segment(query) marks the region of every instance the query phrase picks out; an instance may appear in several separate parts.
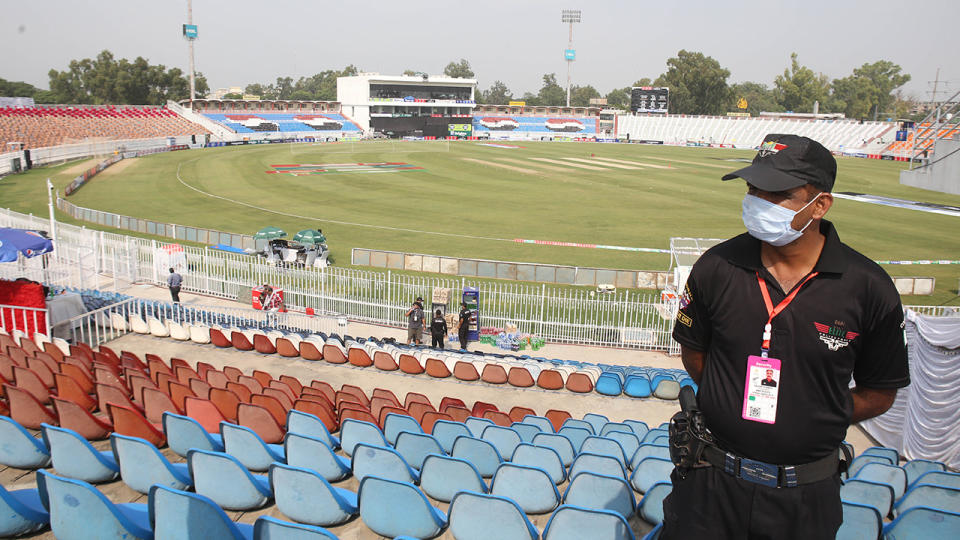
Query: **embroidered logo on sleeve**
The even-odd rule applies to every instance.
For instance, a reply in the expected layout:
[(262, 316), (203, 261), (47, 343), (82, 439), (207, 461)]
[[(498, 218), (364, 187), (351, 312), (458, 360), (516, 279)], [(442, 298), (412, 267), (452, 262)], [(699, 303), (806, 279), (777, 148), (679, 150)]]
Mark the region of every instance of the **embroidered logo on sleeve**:
[(684, 293), (679, 300), (679, 309), (683, 310), (692, 302), (693, 298), (690, 290), (689, 285), (685, 285)]
[(832, 351), (836, 351), (843, 347), (845, 347), (859, 335), (859, 333), (847, 331), (842, 326), (833, 326), (821, 323), (814, 322), (814, 325), (819, 334), (820, 340), (827, 345), (828, 349)]
[(692, 327), (692, 318), (687, 315), (681, 311), (678, 310), (676, 320), (688, 327)]

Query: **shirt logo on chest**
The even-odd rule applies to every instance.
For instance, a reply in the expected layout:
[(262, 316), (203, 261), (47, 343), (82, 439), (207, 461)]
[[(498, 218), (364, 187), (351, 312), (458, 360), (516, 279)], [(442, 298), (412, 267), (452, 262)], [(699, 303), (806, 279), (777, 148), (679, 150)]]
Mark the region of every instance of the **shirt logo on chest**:
[(826, 324), (814, 322), (814, 325), (819, 334), (820, 340), (827, 346), (830, 351), (836, 351), (843, 347), (845, 347), (859, 335), (859, 333), (847, 331), (842, 327), (837, 325), (833, 326)]

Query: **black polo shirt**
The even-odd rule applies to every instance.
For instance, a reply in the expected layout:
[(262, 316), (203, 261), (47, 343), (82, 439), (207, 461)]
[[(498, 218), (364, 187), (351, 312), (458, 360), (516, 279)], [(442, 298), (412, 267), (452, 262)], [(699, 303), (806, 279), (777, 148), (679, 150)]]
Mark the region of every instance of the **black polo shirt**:
[(760, 262), (760, 241), (745, 233), (709, 249), (694, 265), (681, 301), (672, 337), (692, 350), (706, 352), (698, 396), (708, 426), (723, 448), (746, 457), (780, 465), (808, 463), (836, 451), (844, 437), (852, 415), (853, 403), (849, 385), (852, 376), (858, 386), (883, 389), (904, 387), (910, 384), (900, 299), (891, 279), (878, 265), (841, 242), (832, 224), (824, 219), (819, 227), (826, 240), (814, 270), (819, 274), (804, 285), (788, 307), (773, 319), (770, 357), (782, 360), (775, 425), (741, 419), (748, 355), (760, 355), (763, 330), (768, 315), (757, 278), (757, 271), (765, 279), (774, 307), (787, 295)]

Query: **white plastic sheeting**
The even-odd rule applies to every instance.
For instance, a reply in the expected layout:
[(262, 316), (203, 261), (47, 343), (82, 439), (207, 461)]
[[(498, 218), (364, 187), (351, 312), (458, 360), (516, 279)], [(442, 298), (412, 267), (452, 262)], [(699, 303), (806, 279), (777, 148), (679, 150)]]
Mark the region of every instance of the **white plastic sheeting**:
[(960, 468), (960, 368), (960, 317), (927, 317), (907, 309), (905, 320), (912, 385), (899, 391), (895, 403), (886, 414), (860, 423), (868, 433), (885, 446), (895, 448), (908, 459), (929, 459), (943, 462), (953, 469)]

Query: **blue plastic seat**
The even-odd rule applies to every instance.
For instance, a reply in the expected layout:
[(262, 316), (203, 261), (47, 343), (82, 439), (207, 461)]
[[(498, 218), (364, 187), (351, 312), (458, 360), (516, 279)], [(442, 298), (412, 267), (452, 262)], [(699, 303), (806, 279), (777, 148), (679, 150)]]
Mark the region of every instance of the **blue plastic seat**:
[(570, 482), (563, 496), (563, 503), (588, 508), (615, 511), (627, 519), (632, 518), (637, 505), (630, 485), (621, 477), (603, 475), (587, 471), (578, 473)]
[(493, 444), (504, 460), (510, 461), (516, 448), (523, 441), (517, 432), (510, 428), (494, 425), (484, 428), (481, 438)]
[(497, 449), (491, 442), (484, 440), (471, 437), (461, 436), (454, 441), (454, 443), (451, 455), (468, 461), (473, 464), (484, 478), (491, 478), (503, 460)]
[(457, 540), (523, 539), (538, 540), (539, 533), (516, 502), (508, 498), (471, 491), (461, 491), (454, 496), (449, 508), (449, 519), (450, 531)]
[(580, 450), (581, 453), (589, 453), (614, 457), (625, 467), (628, 463), (626, 454), (624, 449), (619, 442), (609, 438), (597, 436), (591, 436), (584, 440)]
[(645, 434), (643, 439), (641, 440), (641, 444), (653, 443), (656, 438), (664, 435), (669, 436), (669, 432), (665, 429), (659, 428), (660, 427), (650, 430)]
[(417, 484), (419, 480), (419, 475), (395, 449), (391, 448), (360, 443), (355, 446), (352, 464), (352, 472), (359, 482), (367, 476), (373, 475), (386, 479)]
[(873, 455), (887, 457), (893, 465), (899, 465), (899, 454), (896, 449), (885, 447), (869, 447), (862, 452), (861, 455)]
[(472, 463), (464, 459), (436, 454), (431, 454), (425, 458), (420, 474), (420, 488), (428, 495), (434, 499), (443, 502), (450, 502), (457, 492), (464, 490), (487, 493), (488, 489), (480, 473)]
[(555, 511), (548, 522), (543, 535), (543, 540), (580, 540), (588, 538), (602, 538), (606, 540), (636, 540), (628, 522), (617, 512), (605, 510), (583, 508), (572, 505), (564, 504)]
[(603, 395), (614, 396), (620, 395), (623, 391), (623, 385), (622, 380), (619, 375), (605, 372), (598, 377), (595, 384), (595, 391)]
[(674, 468), (672, 461), (654, 457), (649, 457), (639, 461), (630, 478), (630, 482), (634, 489), (640, 493), (644, 493), (654, 485), (659, 482), (671, 482), (670, 475)]
[(511, 424), (510, 428), (519, 434), (522, 442), (531, 443), (536, 435), (542, 432), (542, 429), (538, 426), (530, 424), (526, 424), (519, 422), (515, 422)]
[(861, 479), (849, 479), (841, 486), (840, 495), (842, 501), (849, 502), (872, 507), (876, 509), (880, 515), (885, 516), (889, 514), (895, 500), (893, 487), (884, 483), (879, 483)]
[(250, 470), (259, 472), (267, 471), (273, 462), (286, 462), (285, 453), (283, 445), (277, 444), (266, 444), (258, 434), (248, 427), (221, 421), (220, 429), (224, 444), (225, 452), (233, 456)]
[[(913, 485), (920, 478), (930, 472), (937, 473), (946, 472), (945, 464), (935, 461), (918, 459), (910, 461), (904, 464), (903, 468), (907, 476), (908, 487)], [(948, 487), (956, 487), (960, 488), (960, 485), (952, 485)], [(958, 474), (956, 473), (947, 473), (950, 474)]]
[(410, 483), (398, 482), (369, 475), (360, 482), (359, 491), (360, 516), (365, 525), (377, 534), (392, 538), (404, 535), (423, 539), (434, 538), (444, 531), (447, 524), (446, 516), (440, 510), (433, 506), (422, 492)]
[(890, 523), (883, 527), (883, 540), (912, 540), (916, 539), (931, 540), (954, 540), (960, 537), (960, 513), (950, 512), (922, 506), (915, 506), (899, 515)]
[(906, 472), (898, 466), (881, 463), (869, 463), (864, 466), (854, 475), (854, 479), (858, 479), (887, 484), (893, 488), (894, 492), (894, 498), (898, 499), (905, 493), (907, 485)]
[(636, 420), (627, 419), (623, 423), (631, 427), (635, 435), (642, 441), (646, 434), (649, 430), (649, 426), (645, 422)]
[(954, 473), (941, 470), (933, 470), (922, 475), (909, 485), (911, 487), (922, 484), (927, 484), (958, 489), (960, 489), (960, 473)]
[(628, 375), (625, 381), (623, 389), (623, 393), (630, 397), (641, 398), (650, 397), (652, 391), (650, 378), (643, 374)]
[(284, 521), (268, 516), (260, 516), (254, 524), (254, 539), (259, 540), (316, 540), (320, 539), (337, 540), (337, 537), (322, 527)]
[(0, 537), (8, 537), (17, 536), (39, 531), (46, 527), (49, 523), (49, 514), (42, 502), (38, 489), (22, 489), (14, 491), (9, 491), (0, 483)]
[(558, 454), (564, 467), (569, 467), (572, 463), (576, 454), (573, 444), (570, 439), (562, 435), (549, 433), (539, 433), (534, 438), (533, 445), (552, 449)]
[(679, 382), (668, 376), (658, 376), (652, 381), (653, 395), (658, 398), (668, 400), (677, 400), (681, 386)]
[(418, 470), (422, 467), (423, 461), (428, 454), (445, 454), (445, 452), (440, 444), (433, 436), (425, 434), (421, 432), (417, 433), (409, 431), (399, 433), (395, 447), (396, 451), (402, 456), (412, 468)]
[(836, 540), (850, 540), (875, 539), (879, 538), (882, 527), (882, 521), (881, 514), (872, 506), (842, 501), (843, 521), (836, 535)]
[(268, 478), (264, 475), (252, 475), (240, 461), (228, 454), (195, 449), (190, 449), (187, 458), (196, 493), (208, 497), (221, 507), (228, 510), (248, 510), (262, 507), (273, 497)]
[(391, 445), (396, 445), (397, 439), (400, 433), (404, 431), (409, 431), (415, 433), (423, 433), (421, 426), (413, 417), (394, 413), (388, 413), (384, 421), (384, 427), (383, 432), (386, 439)]
[(464, 423), (444, 420), (437, 420), (434, 424), (432, 431), (432, 435), (437, 439), (446, 453), (448, 454), (452, 452), (453, 444), (457, 437), (462, 436), (472, 437), (471, 433)]
[(253, 526), (248, 524), (234, 523), (218, 505), (208, 497), (198, 494), (157, 485), (150, 488), (148, 503), (150, 520), (156, 539), (173, 540), (189, 540), (195, 538), (245, 540), (253, 540)]
[(50, 464), (50, 453), (45, 443), (31, 434), (18, 422), (7, 416), (0, 416), (0, 441), (4, 441), (0, 446), (0, 465), (24, 469), (33, 469), (45, 467)]
[(583, 442), (589, 437), (593, 436), (592, 427), (587, 428), (574, 426), (568, 426), (564, 425), (558, 432), (559, 435), (566, 437), (571, 441), (576, 453), (580, 453)]
[(588, 430), (590, 435), (594, 435), (597, 433), (594, 428), (593, 424), (586, 420), (581, 419), (567, 418), (561, 426), (561, 431), (567, 427), (584, 429)]
[(617, 476), (626, 479), (627, 477), (626, 472), (621, 462), (614, 457), (610, 456), (588, 453), (581, 453), (576, 458), (570, 468), (568, 477), (572, 479), (579, 473), (587, 471), (612, 476)]
[(540, 428), (541, 431), (545, 433), (554, 433), (555, 431), (552, 422), (544, 416), (526, 415), (520, 423), (524, 424), (533, 425)]
[(42, 437), (50, 451), (51, 457), (51, 463), (59, 475), (91, 483), (97, 483), (111, 481), (117, 478), (120, 470), (112, 450), (98, 451), (83, 437), (74, 431), (64, 428), (57, 427), (44, 423), (42, 427)]
[(319, 474), (312, 470), (275, 463), (269, 469), (269, 477), (277, 507), (282, 513), (295, 521), (318, 526), (334, 526), (346, 522), (358, 513), (358, 501), (356, 493), (345, 489), (332, 486)]
[(557, 451), (551, 448), (543, 446), (539, 446), (527, 443), (522, 443), (516, 447), (511, 462), (518, 465), (537, 467), (546, 471), (556, 485), (563, 483), (566, 479), (566, 470), (561, 458)]
[(221, 435), (208, 433), (197, 421), (190, 417), (169, 412), (164, 412), (162, 416), (162, 426), (169, 448), (178, 455), (185, 458), (189, 450), (193, 448), (218, 452), (223, 452), (224, 448)]
[(671, 459), (668, 445), (646, 443), (639, 446), (633, 455), (630, 462), (630, 468), (631, 470), (635, 469), (638, 463), (647, 457), (657, 457), (663, 459)]
[(859, 455), (850, 464), (846, 473), (846, 477), (850, 478), (854, 477), (859, 470), (868, 463), (881, 463), (891, 465), (893, 465), (892, 461), (887, 456), (867, 455)]
[(325, 441), (319, 438), (288, 432), (285, 438), (284, 447), (287, 465), (311, 469), (317, 472), (325, 479), (330, 482), (336, 482), (351, 475), (351, 460), (335, 454)]
[(128, 538), (153, 539), (154, 533), (150, 524), (148, 508), (146, 504), (115, 504), (89, 483), (79, 480), (54, 475), (42, 469), (37, 471), (38, 490), (42, 501), (49, 512), (51, 530), (55, 537), (61, 540), (115, 538)]
[(662, 523), (664, 517), (663, 510), (663, 501), (672, 491), (672, 484), (665, 482), (658, 482), (649, 488), (640, 501), (637, 511), (641, 518), (652, 525), (657, 525)]
[(380, 429), (373, 423), (351, 419), (347, 419), (340, 425), (340, 432), (341, 448), (346, 455), (352, 456), (355, 446), (360, 443), (365, 443), (371, 445), (387, 447), (389, 445)]
[(332, 435), (323, 423), (317, 416), (293, 409), (288, 412), (287, 419), (287, 432), (304, 435), (323, 440), (331, 449), (338, 449), (340, 446), (340, 439)]
[(481, 418), (470, 416), (464, 422), (464, 424), (470, 432), (471, 436), (476, 438), (480, 438), (483, 432), (486, 427), (496, 425), (493, 421), (485, 418)]
[(152, 485), (158, 484), (180, 490), (192, 488), (192, 481), (187, 464), (183, 463), (172, 463), (152, 444), (144, 439), (127, 436), (113, 433), (110, 438), (111, 445), (114, 456), (119, 465), (121, 477), (124, 483), (134, 490), (144, 494), (148, 494)]
[(600, 434), (604, 426), (609, 422), (609, 418), (603, 415), (592, 413), (588, 413), (583, 416), (583, 421), (588, 422), (592, 427), (594, 434)]
[(953, 513), (960, 513), (960, 489), (923, 484), (919, 484), (914, 486), (903, 495), (894, 505), (892, 512), (893, 516), (896, 517), (914, 507), (926, 507)]
[(621, 432), (625, 433), (634, 434), (633, 429), (628, 425), (624, 423), (613, 422), (609, 422), (604, 424), (599, 433), (600, 436), (607, 436), (608, 433), (615, 432)]
[(541, 468), (517, 465), (512, 463), (503, 463), (497, 470), (491, 483), (491, 494), (508, 498), (514, 501), (528, 514), (540, 514), (550, 512), (558, 506), (561, 498), (552, 479), (548, 473)]

